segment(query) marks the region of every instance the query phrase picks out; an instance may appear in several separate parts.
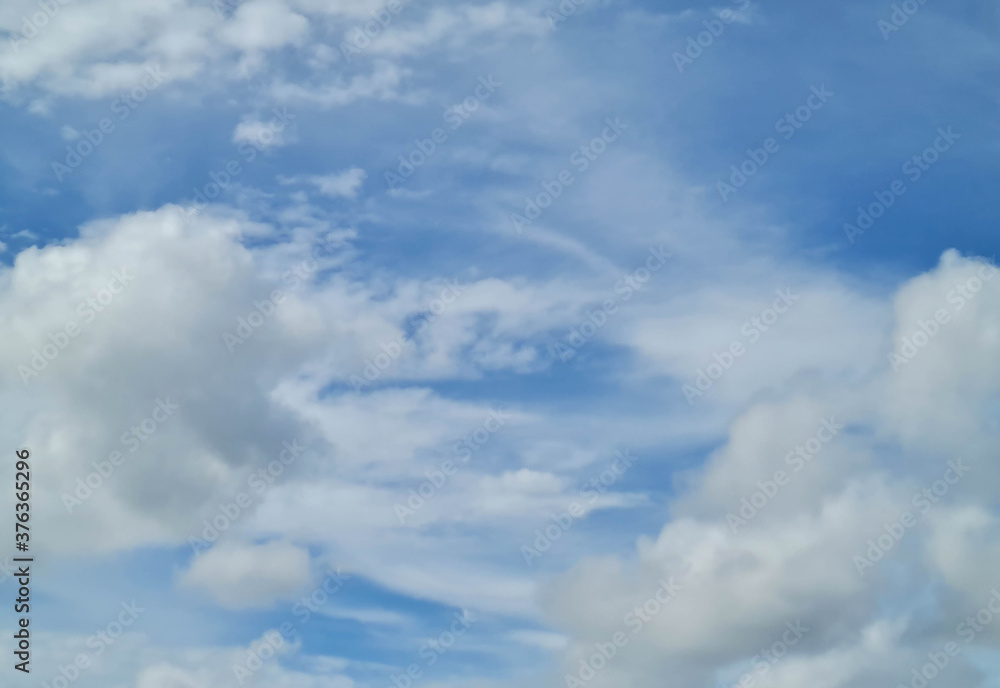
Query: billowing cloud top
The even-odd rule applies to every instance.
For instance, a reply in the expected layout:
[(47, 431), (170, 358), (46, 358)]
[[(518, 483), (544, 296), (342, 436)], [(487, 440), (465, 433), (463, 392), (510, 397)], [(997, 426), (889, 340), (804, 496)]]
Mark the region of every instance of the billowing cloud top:
[[(0, 158), (0, 436), (13, 469), (16, 449), (30, 451), (32, 679), (52, 688), (212, 688), (253, 685), (294, 688), (621, 687), (750, 688), (987, 687), (997, 670), (1000, 540), (995, 469), (1000, 391), (1000, 281), (996, 265), (990, 116), (998, 14), (980, 5), (730, 2), (715, 6), (586, 0), (419, 3), (402, 0), (12, 0), (0, 7), (0, 108), (6, 144)], [(0, 589), (13, 600), (20, 588), (12, 549), (0, 551)], [(15, 515), (17, 492), (2, 489), (0, 513)], [(3, 629), (19, 617), (5, 606)], [(3, 633), (8, 660), (17, 640)]]

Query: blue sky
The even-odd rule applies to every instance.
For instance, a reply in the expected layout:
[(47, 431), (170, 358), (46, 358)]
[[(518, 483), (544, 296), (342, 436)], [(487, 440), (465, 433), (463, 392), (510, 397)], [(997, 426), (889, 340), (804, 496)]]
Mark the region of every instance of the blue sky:
[[(210, 688), (245, 685), (317, 688), (385, 688), (416, 663), (415, 687), (654, 686), (666, 675), (690, 688), (733, 686), (746, 671), (760, 687), (908, 685), (935, 649), (955, 639), (959, 620), (987, 604), (999, 555), (994, 471), (1000, 377), (995, 189), (997, 3), (640, 2), (601, 0), (386, 3), (376, 0), (242, 0), (220, 15), (208, 0), (14, 0), (0, 8), (0, 124), (7, 137), (0, 158), (0, 311), (4, 445), (33, 451), (35, 680), (51, 682), (132, 599), (145, 609), (134, 625), (71, 682), (82, 688)], [(960, 688), (995, 684), (997, 629), (987, 624), (936, 679)], [(867, 571), (857, 560), (958, 459), (972, 465)], [(240, 496), (250, 501), (207, 551), (194, 552), (190, 540)], [(798, 619), (813, 630), (763, 672), (753, 659)], [(296, 632), (248, 678), (233, 670), (287, 622)], [(332, 566), (350, 577), (302, 623), (294, 606), (322, 589)], [(83, 498), (79, 487), (116, 448), (126, 457)], [(844, 227), (887, 196), (893, 203), (859, 236)], [(427, 654), (457, 616), (471, 623), (452, 648)], [(658, 610), (634, 635), (622, 619), (652, 598)], [(593, 653), (624, 627), (630, 640), (596, 668)], [(821, 449), (799, 474), (786, 457), (811, 440)], [(121, 436), (150, 417), (155, 428), (133, 453)], [(742, 531), (728, 518), (752, 498), (765, 499)], [(654, 595), (668, 578), (684, 582), (668, 605)], [(293, 439), (307, 448), (287, 464), (274, 462)], [(828, 443), (817, 428), (834, 417), (844, 428)], [(136, 276), (118, 292), (107, 291), (114, 270)], [(420, 488), (428, 492), (405, 520), (398, 510)], [(180, 408), (164, 421), (152, 411), (165, 398)], [(91, 320), (77, 304), (108, 297)], [(365, 29), (374, 36), (355, 51), (344, 50)], [(281, 470), (269, 483), (252, 482), (271, 465)], [(616, 451), (640, 457), (622, 471)], [(80, 330), (57, 345), (71, 320)]]

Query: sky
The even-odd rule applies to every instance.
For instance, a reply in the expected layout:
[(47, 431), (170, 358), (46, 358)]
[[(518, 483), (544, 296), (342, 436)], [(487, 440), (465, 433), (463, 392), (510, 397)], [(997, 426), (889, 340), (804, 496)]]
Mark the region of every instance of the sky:
[[(30, 452), (31, 676), (15, 671), (15, 541), (0, 547), (2, 685), (90, 688), (640, 688), (981, 687), (1000, 687), (1000, 523), (995, 455), (1000, 428), (1000, 279), (995, 279), (1000, 4), (985, 1), (821, 2), (577, 0), (6, 0), (0, 21), (0, 446), (13, 484), (17, 450)], [(15, 492), (2, 489), (0, 513), (15, 515)]]

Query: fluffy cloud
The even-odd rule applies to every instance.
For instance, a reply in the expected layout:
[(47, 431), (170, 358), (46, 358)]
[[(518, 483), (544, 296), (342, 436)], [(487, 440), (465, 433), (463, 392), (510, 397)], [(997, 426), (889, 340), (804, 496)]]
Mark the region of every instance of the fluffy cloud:
[[(777, 91), (768, 70), (734, 52), (776, 25), (759, 13), (726, 29), (695, 67), (662, 87), (662, 66), (712, 14), (594, 3), (553, 27), (546, 2), (408, 3), (389, 17), (379, 0), (145, 0), (74, 0), (34, 27), (35, 0), (16, 0), (1, 7), (3, 98), (36, 114), (56, 148), (81, 144), (93, 125), (84, 115), (156, 71), (166, 84), (150, 108), (61, 187), (18, 173), (49, 164), (45, 137), (14, 137), (4, 160), (27, 190), (12, 197), (12, 261), (0, 269), (0, 436), (34, 451), (32, 525), (48, 597), (74, 601), (67, 618), (91, 618), (117, 605), (51, 581), (62, 569), (82, 573), (78, 587), (149, 592), (149, 626), (128, 634), (75, 685), (206, 688), (233, 683), (232, 667), (267, 639), (259, 637), (324, 567), (344, 565), (353, 587), (318, 611), (302, 645), (291, 642), (254, 677), (267, 686), (319, 688), (387, 685), (465, 607), (485, 621), (424, 679), (430, 687), (562, 686), (620, 631), (628, 640), (587, 687), (655, 686), (665, 674), (683, 686), (727, 685), (859, 687), (905, 684), (930, 653), (957, 639), (963, 650), (939, 682), (972, 688), (987, 674), (1000, 624), (982, 629), (967, 645), (957, 629), (989, 601), (998, 557), (995, 461), (1000, 335), (997, 282), (985, 261), (948, 251), (937, 266), (900, 284), (898, 271), (854, 275), (825, 261), (841, 249), (801, 236), (822, 202), (782, 186), (798, 205), (791, 219), (752, 203), (802, 159), (838, 160), (809, 147), (830, 137), (803, 133), (722, 213), (693, 164), (726, 166), (691, 124), (745, 96)], [(365, 170), (378, 178), (482, 74), (497, 73), (504, 86), (403, 190), (365, 183)], [(200, 214), (166, 204), (188, 187), (187, 173), (246, 143), (278, 147)], [(508, 221), (563, 168), (580, 174), (522, 235)], [(620, 139), (582, 172), (569, 157), (618, 115), (628, 125)], [(238, 499), (247, 504), (208, 551), (193, 558), (190, 542)], [(71, 662), (87, 638), (39, 632), (39, 654)], [(623, 288), (652, 250), (674, 255), (642, 288)], [(781, 113), (744, 108), (732, 132), (709, 125), (713, 143)], [(264, 121), (276, 101), (295, 109), (295, 127), (276, 135)], [(98, 165), (117, 153), (147, 166), (142, 176)], [(785, 66), (823, 74), (799, 43)], [(306, 654), (316, 638), (352, 659)], [(663, 112), (684, 126), (683, 140), (663, 134)], [(703, 100), (720, 69), (725, 103)], [(619, 450), (639, 457), (624, 475), (613, 470)], [(956, 484), (944, 481), (950, 461), (971, 467)], [(921, 32), (915, 20), (889, 44), (895, 48)], [(118, 579), (94, 587), (87, 567)], [(950, 46), (985, 44), (951, 32)], [(880, 50), (865, 74), (891, 59)], [(305, 448), (284, 464), (290, 442)], [(658, 600), (672, 576), (680, 588)]]
[[(253, 502), (225, 535), (259, 537), (295, 532), (330, 551), (349, 551), (352, 566), (388, 586), (459, 604), (530, 610), (530, 586), (518, 561), (483, 567), (482, 576), (457, 586), (454, 572), (473, 564), (476, 552), (463, 552), (452, 535), (432, 533), (413, 539), (414, 528), (399, 522), (394, 506), (408, 497), (400, 482), (417, 484), (465, 437), (476, 459), (505, 452), (527, 422), (532, 436), (547, 435), (540, 421), (508, 408), (495, 428), (488, 404), (449, 400), (427, 389), (378, 390), (393, 380), (521, 367), (510, 345), (549, 331), (562, 304), (576, 300), (565, 288), (495, 280), (462, 282), (453, 302), (371, 389), (354, 392), (350, 379), (363, 375), (384, 342), (403, 341), (407, 320), (428, 317), (428, 304), (440, 298), (446, 282), (400, 280), (387, 298), (383, 287), (336, 274), (347, 247), (342, 234), (306, 233), (293, 241), (251, 250), (242, 243), (261, 236), (262, 227), (242, 219), (190, 214), (174, 206), (86, 225), (78, 239), (20, 252), (13, 266), (0, 273), (0, 315), (12, 325), (0, 353), (5, 380), (6, 436), (45, 457), (34, 473), (35, 488), (58, 497), (38, 504), (35, 520), (48, 535), (40, 546), (56, 551), (117, 550), (153, 545), (184, 546), (242, 494)], [(477, 460), (413, 522), (468, 520), (491, 530), (499, 517), (518, 520), (502, 534), (515, 554), (524, 537), (520, 529), (567, 503), (567, 480), (539, 469), (494, 472)], [(263, 565), (272, 553), (267, 548), (222, 549), (202, 555), (181, 577), (186, 586), (208, 591), (219, 603), (233, 607), (271, 599), (302, 581), (302, 551), (292, 571), (271, 571)], [(415, 565), (399, 558), (402, 551), (423, 549), (450, 553), (446, 560)], [(303, 444), (303, 453), (278, 474), (268, 472), (290, 441)], [(342, 395), (320, 394), (333, 380), (344, 386)], [(329, 235), (331, 249), (309, 256)], [(462, 361), (470, 348), (481, 356)], [(491, 326), (476, 326), (487, 315)]]
[(237, 6), (232, 18), (219, 32), (220, 38), (228, 44), (236, 48), (247, 52), (272, 49), (287, 45), (300, 44), (308, 32), (309, 22), (305, 17), (294, 12), (281, 0), (248, 0)]
[[(199, 78), (245, 78), (266, 68), (265, 55), (276, 50), (306, 48), (314, 28), (320, 31), (312, 48), (328, 43), (339, 44), (339, 37), (352, 31), (364, 33), (367, 23), (378, 27), (375, 44), (362, 50), (374, 56), (402, 57), (445, 47), (453, 49), (480, 35), (542, 35), (548, 22), (530, 12), (498, 1), (486, 6), (462, 5), (458, 9), (432, 8), (429, 19), (414, 24), (412, 18), (400, 17), (386, 32), (375, 18), (385, 5), (367, 1), (319, 3), (312, 0), (219, 0), (211, 6), (194, 0), (145, 0), (138, 2), (99, 0), (53, 1), (47, 12), (32, 0), (20, 0), (6, 4), (0, 16), (0, 27), (12, 36), (0, 50), (0, 72), (6, 93), (19, 100), (25, 94), (43, 94), (35, 109), (44, 111), (45, 95), (101, 98), (136, 87), (150, 68), (159, 71), (171, 82), (186, 82)], [(354, 75), (350, 86), (299, 87), (311, 100), (329, 105), (344, 104), (358, 97), (386, 97), (397, 88), (404, 72), (399, 65), (380, 65), (370, 74)], [(293, 95), (297, 88), (290, 83), (279, 90)]]
[[(982, 411), (1000, 384), (994, 365), (1000, 344), (992, 318), (1000, 293), (992, 265), (948, 251), (936, 269), (903, 285), (894, 299), (894, 340), (886, 339), (879, 373), (859, 384), (800, 382), (784, 402), (763, 401), (750, 406), (732, 424), (727, 444), (685, 480), (690, 491), (674, 505), (675, 516), (655, 538), (640, 538), (633, 557), (583, 560), (542, 594), (549, 618), (575, 638), (564, 664), (565, 673), (576, 677), (595, 647), (621, 630), (632, 640), (590, 685), (651, 685), (649, 675), (675, 670), (695, 681), (708, 681), (725, 667), (734, 667), (727, 680), (736, 683), (744, 670), (769, 687), (798, 685), (804, 674), (830, 688), (900, 681), (927, 660), (923, 653), (956, 638), (954, 633), (922, 638), (906, 619), (915, 611), (903, 603), (888, 620), (872, 605), (888, 584), (917, 577), (906, 586), (929, 585), (935, 578), (923, 565), (929, 560), (948, 584), (935, 595), (940, 611), (959, 625), (964, 610), (985, 604), (992, 584), (986, 574), (996, 556), (992, 543), (997, 520), (988, 510), (989, 454), (979, 448), (996, 434)], [(816, 631), (763, 678), (747, 665), (765, 638), (781, 638), (783, 624), (797, 620)], [(680, 593), (631, 633), (627, 615), (670, 576), (680, 584)], [(819, 452), (796, 453), (832, 413), (844, 427)], [(956, 659), (959, 685), (977, 685), (967, 656)], [(901, 475), (896, 452), (885, 450), (892, 440), (911, 448)], [(961, 471), (941, 477), (956, 456), (978, 477), (965, 479)], [(858, 566), (857, 557), (872, 557), (872, 567)], [(866, 555), (875, 541), (882, 550)]]
[(272, 542), (261, 545), (238, 544), (226, 541), (194, 560), (189, 569), (181, 573), (178, 581), (181, 586), (206, 592), (222, 606), (235, 609), (258, 607), (267, 608), (277, 600), (288, 599), (305, 588), (310, 583), (309, 554), (307, 550), (284, 542)]

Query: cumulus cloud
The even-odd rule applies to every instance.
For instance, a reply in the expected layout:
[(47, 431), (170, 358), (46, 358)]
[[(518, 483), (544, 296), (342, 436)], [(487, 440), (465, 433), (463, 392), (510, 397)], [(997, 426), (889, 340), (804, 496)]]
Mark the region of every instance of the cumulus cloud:
[(308, 586), (310, 579), (309, 554), (307, 550), (285, 542), (277, 541), (259, 545), (225, 542), (194, 559), (189, 569), (181, 573), (178, 582), (183, 587), (203, 591), (222, 606), (233, 609), (270, 607), (277, 600), (289, 599)]
[[(484, 568), (482, 577), (456, 587), (454, 573), (472, 560), (447, 533), (412, 540), (413, 529), (400, 523), (393, 506), (407, 497), (399, 482), (419, 479), (461, 440), (481, 430), (497, 412), (487, 404), (449, 400), (427, 389), (377, 390), (394, 379), (428, 379), (442, 370), (453, 376), (518, 365), (516, 359), (462, 362), (464, 346), (506, 352), (510, 344), (548, 331), (562, 304), (577, 298), (566, 288), (489, 280), (461, 282), (456, 293), (443, 281), (400, 280), (387, 300), (381, 287), (335, 274), (348, 248), (341, 233), (320, 253), (311, 252), (328, 240), (322, 231), (251, 251), (242, 241), (261, 236), (262, 227), (241, 219), (169, 208), (92, 223), (82, 228), (80, 238), (23, 251), (0, 274), (0, 314), (12, 326), (0, 354), (10, 416), (3, 430), (13, 444), (30, 446), (47, 457), (34, 476), (36, 487), (57, 497), (38, 505), (35, 519), (50, 535), (41, 546), (57, 551), (118, 550), (151, 545), (184, 546), (241, 493), (253, 502), (228, 533), (254, 537), (294, 531), (330, 549), (352, 551), (352, 565), (393, 587), (454, 602), (527, 605), (529, 584), (516, 564)], [(486, 526), (499, 517), (538, 518), (565, 502), (563, 478), (541, 471), (502, 472), (495, 478), (478, 462), (419, 517), (442, 522), (467, 517)], [(232, 606), (250, 601), (236, 581), (254, 582), (254, 569), (217, 569), (234, 557), (208, 553), (192, 565), (182, 579)], [(439, 315), (395, 363), (359, 395), (352, 388), (387, 342), (405, 342), (407, 320), (429, 317), (428, 307), (446, 293), (455, 313)], [(497, 453), (517, 437), (525, 414), (503, 410), (503, 430), (471, 445), (477, 457)], [(307, 448), (277, 479), (265, 473), (289, 441)], [(402, 563), (400, 548), (448, 551), (451, 562)], [(462, 332), (465, 345), (445, 344), (448, 330)], [(333, 379), (345, 387), (341, 395), (320, 394)], [(231, 575), (226, 585), (210, 583), (215, 573)], [(474, 325), (486, 316), (494, 323), (486, 331)], [(507, 533), (515, 553), (522, 535)], [(396, 431), (388, 435), (381, 429), (390, 417)], [(279, 303), (270, 301), (277, 287), (284, 290)], [(531, 434), (545, 434), (536, 419)]]
[[(959, 609), (986, 602), (992, 583), (978, 572), (988, 570), (995, 555), (991, 534), (997, 524), (988, 509), (989, 455), (981, 445), (996, 434), (982, 400), (997, 394), (1000, 378), (993, 367), (999, 344), (992, 319), (1000, 294), (992, 264), (948, 251), (935, 269), (902, 285), (894, 300), (893, 337), (884, 339), (879, 373), (860, 383), (804, 383), (785, 400), (754, 403), (733, 422), (727, 444), (685, 480), (690, 491), (674, 504), (675, 515), (654, 538), (641, 537), (632, 556), (585, 560), (550, 585), (540, 597), (552, 622), (575, 638), (562, 666), (566, 674), (576, 678), (596, 646), (622, 629), (633, 640), (591, 685), (653, 685), (649, 676), (675, 670), (695, 681), (709, 681), (721, 667), (744, 667), (728, 676), (734, 684), (746, 670), (765, 638), (781, 638), (783, 625), (794, 620), (817, 630), (765, 677), (753, 679), (767, 686), (796, 686), (805, 674), (827, 686), (881, 685), (920, 667), (928, 647), (957, 639), (946, 632), (931, 638), (911, 628), (906, 606), (888, 618), (872, 604), (905, 570), (909, 586), (929, 585), (936, 579), (926, 560), (941, 572), (948, 586), (935, 597), (955, 624), (962, 622)], [(664, 609), (637, 626), (634, 639), (624, 620), (664, 579), (676, 578), (681, 590)], [(844, 428), (820, 451), (800, 451), (828, 415), (837, 414)], [(967, 657), (957, 660), (960, 685), (974, 685), (976, 673)], [(905, 467), (885, 445), (892, 439), (912, 447)], [(965, 478), (967, 472), (946, 461), (960, 455), (977, 477)]]
[[(191, 0), (149, 0), (127, 3), (116, 0), (76, 0), (70, 3), (55, 3), (53, 12), (40, 12), (35, 0), (18, 0), (7, 4), (0, 16), (0, 27), (12, 36), (0, 49), (0, 71), (7, 94), (41, 94), (33, 109), (47, 112), (47, 96), (101, 98), (136, 87), (151, 68), (163, 73), (167, 82), (184, 83), (200, 78), (243, 79), (264, 69), (265, 55), (280, 50), (339, 43), (342, 35), (359, 31), (385, 4), (362, 1), (320, 3), (313, 0), (249, 0), (209, 4)], [(542, 35), (548, 22), (521, 8), (497, 1), (485, 6), (463, 5), (457, 9), (433, 8), (427, 22), (403, 29), (398, 24), (413, 24), (412, 19), (401, 18), (370, 47), (371, 56), (402, 57), (444, 48), (452, 49), (479, 35)], [(329, 105), (345, 104), (359, 97), (387, 97), (394, 93), (406, 71), (399, 65), (377, 65), (371, 74), (337, 76), (338, 80), (351, 79), (350, 85), (296, 86), (288, 83), (279, 90)]]
[[(394, 13), (380, 0), (73, 0), (40, 25), (36, 0), (12, 0), (0, 8), (2, 97), (46, 132), (23, 147), (15, 136), (4, 163), (43, 204), (10, 199), (19, 224), (0, 274), (0, 436), (33, 452), (32, 545), (52, 569), (120, 574), (108, 588), (149, 593), (149, 627), (130, 629), (75, 687), (206, 688), (232, 684), (234, 671), (275, 637), (261, 630), (315, 589), (318, 571), (342, 565), (354, 587), (310, 611), (311, 626), (285, 637), (252, 680), (281, 688), (376, 688), (424, 657), (462, 608), (487, 618), (475, 629), (428, 681), (443, 687), (573, 686), (654, 688), (665, 675), (682, 686), (731, 686), (865, 688), (903, 683), (949, 642), (961, 643), (944, 680), (956, 688), (978, 687), (989, 670), (1000, 624), (961, 630), (992, 598), (998, 560), (995, 459), (1000, 372), (1000, 282), (990, 261), (950, 249), (924, 273), (851, 274), (824, 261), (840, 248), (790, 245), (799, 223), (741, 204), (782, 176), (776, 162), (723, 214), (681, 170), (684, 148), (649, 126), (647, 95), (684, 122), (718, 62), (730, 95), (736, 49), (771, 24), (755, 9), (742, 13), (696, 65), (704, 74), (659, 91), (641, 77), (652, 45), (684, 46), (687, 31), (713, 14), (594, 4), (550, 23), (558, 2), (405, 3)], [(502, 74), (503, 93), (449, 140), (410, 188), (387, 191), (372, 182), (482, 74)], [(150, 106), (93, 154), (91, 170), (56, 185), (29, 172), (49, 165), (49, 150), (82, 145), (96, 125), (82, 115), (132, 90), (152, 73), (162, 76)], [(190, 164), (209, 165), (248, 148), (271, 149), (231, 187), (231, 203), (195, 211), (170, 204)], [(522, 236), (512, 231), (509, 217), (571, 166), (575, 176)], [(62, 666), (87, 650), (88, 636), (42, 631), (36, 648)], [(580, 170), (572, 155), (621, 112), (623, 138)], [(116, 600), (72, 594), (72, 582), (58, 587), (79, 618), (119, 611)], [(147, 167), (126, 178), (112, 163), (124, 150)], [(636, 286), (649, 255), (670, 251), (671, 260)], [(803, 134), (781, 156), (788, 166), (818, 138)], [(342, 656), (311, 655), (347, 629)], [(173, 136), (197, 124), (217, 139)], [(276, 107), (295, 122), (277, 127), (268, 112)], [(221, 540), (204, 535), (225, 514)], [(0, 492), (0, 510), (13, 511), (10, 492)], [(91, 208), (105, 217), (73, 226)], [(638, 457), (621, 472), (618, 456)]]
[(300, 44), (309, 30), (309, 22), (305, 17), (294, 12), (281, 0), (248, 0), (238, 5), (231, 20), (227, 22), (219, 32), (220, 38), (227, 43), (243, 51), (252, 51), (272, 49), (287, 45)]

